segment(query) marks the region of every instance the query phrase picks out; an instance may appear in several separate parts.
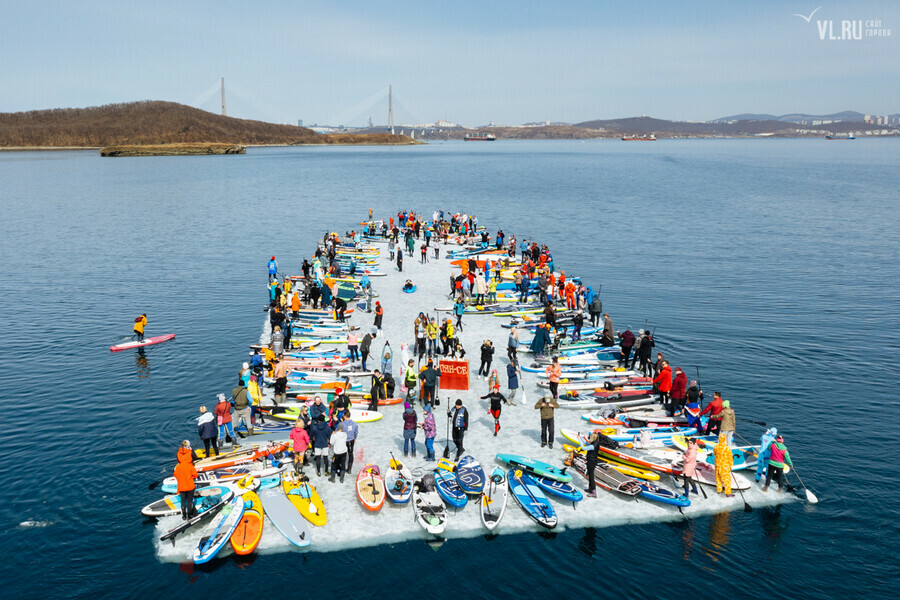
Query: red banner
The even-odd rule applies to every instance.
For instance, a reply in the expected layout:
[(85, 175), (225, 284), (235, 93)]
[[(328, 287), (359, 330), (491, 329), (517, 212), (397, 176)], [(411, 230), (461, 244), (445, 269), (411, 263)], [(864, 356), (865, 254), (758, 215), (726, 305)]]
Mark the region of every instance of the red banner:
[(442, 390), (469, 390), (469, 362), (466, 360), (439, 360), (439, 367), (441, 374), (439, 385)]

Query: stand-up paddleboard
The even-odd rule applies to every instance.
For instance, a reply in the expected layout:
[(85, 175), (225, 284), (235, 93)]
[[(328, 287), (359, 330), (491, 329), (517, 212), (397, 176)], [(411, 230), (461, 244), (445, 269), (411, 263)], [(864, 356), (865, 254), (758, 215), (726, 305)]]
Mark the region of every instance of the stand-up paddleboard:
[(499, 523), (505, 511), (508, 495), (508, 480), (505, 469), (496, 466), (484, 486), (481, 498), (481, 516), (482, 522), (487, 529), (491, 531), (495, 529)]
[[(594, 470), (594, 480), (596, 485), (610, 492), (616, 492), (626, 497), (633, 498), (641, 493), (641, 489), (638, 482), (630, 477), (612, 468), (606, 463), (602, 462), (598, 462)], [(580, 454), (576, 454), (572, 457), (573, 465), (578, 472), (586, 479), (588, 479), (587, 462), (586, 457)]]
[(431, 472), (414, 482), (413, 489), (413, 505), (417, 523), (426, 531), (433, 535), (440, 535), (444, 531), (447, 518), (447, 512), (443, 502), (435, 487), (435, 479)]
[(146, 338), (142, 341), (129, 341), (110, 346), (110, 352), (118, 352), (135, 348), (138, 348), (165, 342), (175, 338), (177, 334), (171, 333), (173, 334), (168, 334)]
[(481, 494), (485, 485), (486, 479), (484, 470), (478, 461), (472, 455), (466, 455), (461, 458), (456, 467), (456, 475), (457, 481), (460, 487), (466, 494), (475, 495)]
[(267, 517), (279, 532), (292, 544), (299, 547), (305, 547), (311, 544), (309, 523), (291, 502), (280, 488), (274, 488), (263, 491), (259, 494)]
[(259, 497), (254, 491), (248, 491), (243, 495), (244, 501), (244, 511), (230, 538), (231, 546), (237, 555), (247, 555), (253, 552), (260, 542), (263, 531), (263, 507)]
[(570, 483), (565, 483), (539, 476), (531, 476), (532, 480), (545, 492), (562, 499), (575, 503), (583, 500), (583, 495), (581, 491), (576, 488)]
[[(212, 485), (196, 490), (193, 501), (195, 512), (202, 514), (217, 505), (223, 500), (230, 500), (235, 493), (230, 486), (222, 485)], [(141, 510), (141, 514), (147, 517), (159, 517), (182, 514), (181, 498), (179, 494), (173, 494), (149, 504)]]
[(565, 468), (561, 469), (552, 465), (523, 456), (510, 454), (497, 454), (496, 459), (509, 465), (523, 470), (528, 473), (545, 477), (566, 483), (572, 481), (572, 476), (565, 472)]
[(410, 470), (402, 463), (392, 458), (386, 471), (384, 478), (387, 498), (396, 504), (404, 504), (408, 503), (412, 495), (413, 487), (413, 479)]
[(181, 523), (168, 531), (160, 537), (160, 541), (165, 541), (171, 539), (174, 547), (175, 542), (174, 538), (179, 534), (189, 529), (201, 521), (213, 516), (232, 499), (233, 495), (228, 493), (228, 495), (219, 497), (220, 501), (208, 509)]
[(466, 494), (458, 484), (455, 474), (440, 469), (436, 469), (434, 473), (435, 486), (440, 497), (450, 506), (457, 508), (463, 508), (467, 504), (468, 498)]
[(356, 481), (357, 496), (363, 506), (369, 511), (376, 512), (383, 507), (385, 499), (385, 484), (376, 465), (369, 464), (359, 471)]
[(528, 474), (515, 466), (509, 469), (508, 478), (510, 491), (520, 506), (530, 518), (540, 525), (548, 529), (552, 529), (556, 527), (558, 520), (556, 513), (546, 496)]
[(324, 504), (314, 487), (308, 483), (308, 478), (300, 479), (293, 473), (285, 473), (283, 476), (282, 487), (285, 494), (299, 513), (316, 526), (323, 526), (328, 522)]
[(210, 561), (229, 540), (242, 516), (244, 509), (244, 500), (242, 496), (236, 496), (220, 510), (218, 514), (205, 531), (193, 553), (193, 563), (202, 564)]

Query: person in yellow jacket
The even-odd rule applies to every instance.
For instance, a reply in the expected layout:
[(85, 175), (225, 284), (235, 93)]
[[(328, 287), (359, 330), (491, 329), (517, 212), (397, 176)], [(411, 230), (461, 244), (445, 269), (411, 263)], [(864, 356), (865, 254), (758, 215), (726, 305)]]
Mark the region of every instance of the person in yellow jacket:
[(148, 322), (146, 315), (147, 314), (143, 314), (135, 320), (133, 328), (135, 340), (139, 342), (143, 342), (144, 338), (144, 328)]
[(429, 358), (438, 354), (437, 345), (437, 340), (440, 328), (435, 319), (429, 319), (425, 328), (428, 346), (427, 353)]
[(261, 390), (256, 375), (251, 375), (249, 383), (247, 387), (249, 399), (250, 399), (251, 417), (251, 422), (254, 422), (256, 416), (259, 415), (259, 423), (264, 422), (258, 411), (258, 407), (261, 401)]
[(716, 486), (718, 494), (724, 492), (727, 497), (733, 497), (732, 488), (732, 477), (733, 457), (731, 449), (728, 445), (725, 434), (720, 434), (717, 443), (714, 448)]

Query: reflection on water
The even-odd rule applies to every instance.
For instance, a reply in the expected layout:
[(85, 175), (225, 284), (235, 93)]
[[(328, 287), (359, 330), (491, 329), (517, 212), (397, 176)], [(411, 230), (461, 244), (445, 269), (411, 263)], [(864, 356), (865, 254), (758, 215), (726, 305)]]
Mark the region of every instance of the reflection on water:
[(586, 528), (583, 536), (578, 543), (578, 547), (580, 551), (589, 556), (593, 556), (597, 549), (597, 537), (595, 528)]
[(731, 531), (730, 516), (730, 512), (722, 512), (712, 516), (710, 520), (709, 532), (710, 544), (705, 553), (714, 561), (718, 561), (718, 557), (728, 545)]
[(149, 360), (143, 348), (138, 348), (135, 357), (137, 372), (139, 378), (149, 378), (151, 373)]
[(771, 557), (779, 552), (781, 539), (789, 527), (789, 518), (781, 515), (781, 505), (777, 506), (761, 508), (758, 513), (764, 534), (764, 538), (766, 545), (766, 552)]

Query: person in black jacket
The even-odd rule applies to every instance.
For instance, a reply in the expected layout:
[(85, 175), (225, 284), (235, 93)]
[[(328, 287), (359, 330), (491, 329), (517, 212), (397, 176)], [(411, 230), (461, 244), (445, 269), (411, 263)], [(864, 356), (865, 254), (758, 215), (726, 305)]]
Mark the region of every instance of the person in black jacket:
[(205, 455), (207, 458), (211, 456), (210, 451), (210, 445), (216, 457), (219, 455), (217, 444), (218, 432), (218, 428), (215, 416), (207, 411), (206, 406), (201, 406), (199, 410), (201, 415), (198, 419), (198, 433), (205, 446)]
[(499, 420), (501, 412), (502, 404), (507, 399), (499, 392), (500, 388), (499, 384), (495, 384), (492, 391), (486, 395), (481, 397), (481, 399), (490, 399), (490, 404), (489, 413), (494, 417), (494, 437), (496, 437), (500, 429), (500, 422)]
[(649, 333), (645, 331), (641, 341), (639, 352), (640, 352), (640, 359), (641, 371), (645, 377), (649, 376), (652, 369), (650, 360), (652, 355), (653, 348), (655, 345)]
[(385, 379), (381, 374), (380, 370), (375, 369), (372, 378), (372, 385), (370, 391), (370, 402), (368, 408), (371, 411), (378, 411), (378, 400), (381, 398), (386, 398)]
[(589, 497), (596, 497), (596, 489), (594, 477), (595, 469), (601, 455), (599, 448), (601, 446), (613, 449), (618, 448), (618, 443), (598, 431), (594, 431), (588, 438), (589, 446), (586, 453), (586, 464), (587, 476), (589, 485), (587, 491)]
[(464, 451), (463, 440), (465, 432), (468, 426), (468, 412), (461, 399), (457, 399), (454, 408), (448, 411), (448, 416), (451, 420), (452, 434), (452, 439), (456, 447), (456, 460), (458, 461)]
[(423, 395), (422, 399), (424, 404), (436, 404), (435, 399), (435, 390), (438, 380), (441, 375), (440, 370), (435, 368), (432, 358), (427, 360), (427, 368), (420, 373), (419, 377), (423, 382)]
[(363, 338), (359, 348), (362, 366), (362, 370), (366, 372), (366, 361), (369, 355), (371, 346), (372, 340), (377, 337), (377, 330), (375, 330), (371, 333), (367, 333)]
[(481, 362), (478, 373), (478, 377), (483, 375), (485, 381), (490, 373), (490, 368), (492, 361), (492, 357), (495, 349), (494, 348), (491, 340), (485, 340), (480, 349), (481, 351)]

